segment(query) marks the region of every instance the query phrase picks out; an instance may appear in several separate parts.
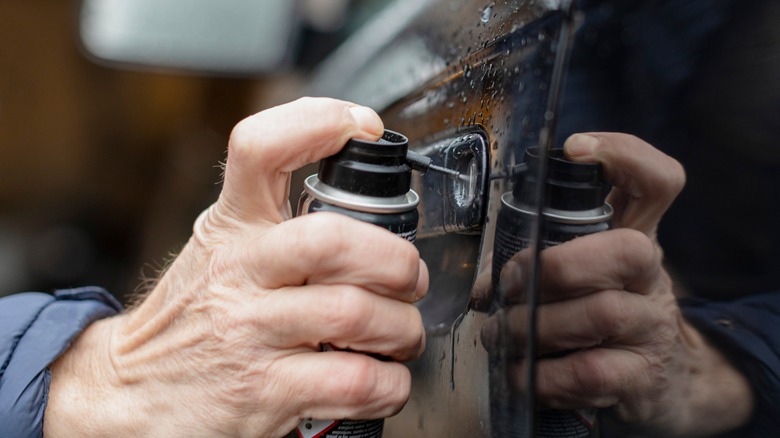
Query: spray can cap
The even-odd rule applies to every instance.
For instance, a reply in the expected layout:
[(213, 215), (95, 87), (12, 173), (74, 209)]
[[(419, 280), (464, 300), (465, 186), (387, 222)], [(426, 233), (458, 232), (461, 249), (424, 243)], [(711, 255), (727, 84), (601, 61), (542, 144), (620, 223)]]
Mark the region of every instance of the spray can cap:
[(408, 139), (401, 134), (390, 130), (386, 130), (378, 141), (372, 141), (357, 139), (350, 139), (341, 151), (320, 161), (318, 176), (319, 180), (326, 185), (352, 193), (366, 196), (383, 197), (403, 196), (410, 190), (412, 170), (407, 163), (406, 156), (408, 148)]
[[(604, 180), (602, 166), (597, 163), (579, 163), (568, 160), (565, 156), (562, 149), (551, 149), (548, 153), (548, 163), (546, 185), (546, 208), (568, 211), (580, 211), (589, 210), (601, 207), (604, 203), (610, 188), (609, 184)], [(527, 205), (533, 205), (535, 200), (539, 162), (539, 148), (534, 147), (526, 149), (524, 156), (525, 166), (517, 175), (513, 190), (514, 199)]]

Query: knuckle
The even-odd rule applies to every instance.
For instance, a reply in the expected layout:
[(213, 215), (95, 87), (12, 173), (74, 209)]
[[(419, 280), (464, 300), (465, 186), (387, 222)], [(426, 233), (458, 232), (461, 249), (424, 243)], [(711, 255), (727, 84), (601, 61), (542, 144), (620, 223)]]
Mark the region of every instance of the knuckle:
[(324, 269), (331, 265), (334, 259), (345, 255), (350, 249), (349, 229), (351, 224), (347, 217), (333, 213), (325, 212), (318, 212), (313, 214), (305, 215), (302, 219), (306, 221), (306, 226), (299, 227), (290, 238), (295, 239), (293, 244), (300, 248), (304, 247), (310, 250), (300, 252), (301, 262), (305, 265)]
[(652, 188), (653, 192), (648, 194), (653, 198), (659, 199), (671, 202), (683, 189), (686, 183), (686, 174), (684, 168), (680, 162), (668, 155), (662, 154), (662, 158), (658, 161), (658, 165), (653, 167), (653, 171), (647, 174), (649, 179), (648, 184)]
[(624, 228), (624, 229), (615, 230), (618, 241), (616, 246), (619, 252), (618, 257), (620, 262), (623, 267), (627, 268), (627, 273), (630, 277), (634, 277), (655, 269), (660, 264), (658, 246), (643, 232), (636, 230)]
[(685, 170), (682, 164), (678, 161), (670, 157), (670, 164), (667, 168), (669, 169), (669, 173), (668, 182), (669, 191), (675, 195), (679, 194), (683, 189), (686, 183), (687, 178)]
[(614, 374), (611, 370), (597, 354), (585, 354), (576, 361), (569, 361), (572, 389), (573, 393), (577, 394), (582, 397), (591, 397), (595, 398), (602, 397), (609, 394), (612, 386), (611, 376)]
[(254, 148), (254, 144), (258, 137), (254, 135), (254, 124), (257, 114), (246, 118), (238, 122), (231, 131), (228, 143), (228, 156), (238, 160), (242, 160), (252, 153)]
[(374, 317), (374, 309), (370, 302), (366, 299), (365, 292), (354, 287), (343, 286), (330, 291), (327, 299), (323, 300), (322, 305), (319, 310), (321, 319), (324, 325), (331, 328), (331, 330), (336, 336), (349, 337), (359, 334), (366, 330), (368, 326), (368, 322)]
[(352, 354), (341, 361), (337, 375), (328, 381), (329, 391), (334, 394), (339, 394), (338, 398), (348, 412), (352, 412), (356, 415), (366, 415), (373, 418), (389, 417), (399, 412), (408, 399), (411, 392), (411, 374), (405, 366), (395, 363), (384, 363), (360, 354)]
[(626, 303), (624, 294), (617, 291), (608, 291), (600, 294), (599, 299), (594, 301), (588, 308), (588, 312), (600, 335), (608, 342), (612, 340), (619, 339), (630, 333), (635, 317), (630, 307)]
[(411, 391), (411, 375), (407, 368), (402, 365), (394, 363), (381, 363), (374, 361), (369, 364), (373, 372), (368, 374), (372, 380), (365, 382), (366, 388), (365, 392), (366, 396), (360, 406), (373, 406), (379, 416), (385, 417), (393, 415), (401, 410), (408, 399)]
[[(319, 212), (302, 217), (306, 222), (306, 226), (301, 226), (295, 237), (295, 242), (307, 246), (312, 251), (301, 251), (302, 263), (319, 268), (323, 272), (345, 264), (350, 261), (354, 263), (357, 257), (361, 257), (360, 265), (367, 267), (369, 260), (383, 263), (381, 279), (383, 288), (398, 291), (414, 291), (417, 285), (421, 268), (419, 252), (412, 244), (378, 227), (357, 221), (344, 215), (328, 212)], [(371, 242), (369, 247), (365, 242)]]
[(385, 394), (384, 398), (386, 405), (384, 416), (391, 416), (397, 414), (403, 407), (409, 399), (411, 391), (411, 379), (410, 372), (405, 368), (399, 368), (403, 371), (403, 375), (396, 381), (390, 382), (389, 386), (390, 390)]
[[(541, 265), (542, 282), (544, 283), (553, 281), (560, 272), (564, 272), (571, 263), (568, 257), (577, 256), (575, 252), (566, 251), (571, 247), (573, 240), (552, 247), (546, 248), (541, 252), (541, 258), (543, 262)], [(532, 267), (531, 251), (523, 250), (511, 259), (516, 262), (515, 266), (511, 269), (517, 268), (515, 273), (507, 273), (507, 276), (515, 277), (511, 283), (516, 283), (514, 288), (522, 288), (526, 286), (523, 274), (529, 272)], [(501, 269), (503, 274), (505, 269)]]
[(339, 214), (328, 212), (318, 212), (304, 216), (309, 223), (302, 231), (302, 236), (305, 240), (314, 241), (318, 241), (323, 243), (336, 245), (347, 240), (350, 225), (353, 225), (348, 217)]
[(377, 382), (378, 374), (376, 366), (372, 363), (369, 358), (358, 354), (353, 354), (350, 361), (346, 361), (343, 365), (341, 376), (333, 381), (334, 388), (334, 392), (342, 395), (342, 399), (347, 406), (359, 407), (376, 403), (377, 399), (382, 394), (377, 394)]
[(389, 282), (388, 286), (394, 289), (406, 291), (414, 291), (420, 274), (420, 256), (418, 250), (411, 244), (401, 239), (397, 239), (397, 241), (391, 242), (394, 244), (392, 254), (389, 258), (396, 266), (387, 270), (392, 274), (388, 280)]

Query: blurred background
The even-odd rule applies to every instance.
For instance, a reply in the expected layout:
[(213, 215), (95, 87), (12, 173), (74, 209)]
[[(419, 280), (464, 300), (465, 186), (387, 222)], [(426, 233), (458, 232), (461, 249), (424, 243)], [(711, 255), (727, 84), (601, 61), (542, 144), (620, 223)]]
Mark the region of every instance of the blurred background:
[[(458, 63), (472, 55), (470, 46), (487, 45), (499, 34), (516, 31), (492, 21), (493, 31), (473, 31), (490, 21), (494, 3), (486, 0), (433, 2), (428, 0), (232, 0), (228, 4), (207, 0), (8, 0), (0, 2), (0, 295), (99, 284), (124, 300), (154, 277), (187, 240), (195, 217), (215, 200), (220, 189), (220, 161), (224, 159), (229, 132), (239, 120), (258, 111), (309, 94), (330, 93), (337, 82), (355, 95), (393, 97), (374, 107), (383, 107), (440, 71), (456, 72)], [(693, 289), (718, 298), (774, 289), (779, 280), (780, 238), (777, 177), (780, 164), (777, 72), (780, 67), (777, 2), (735, 0), (667, 2), (581, 1), (589, 20), (579, 32), (562, 105), (559, 139), (581, 130), (608, 130), (635, 133), (683, 162), (689, 175), (686, 189), (665, 217), (661, 240), (668, 261)], [(351, 41), (352, 59), (365, 63), (363, 72), (339, 57), (324, 68), (321, 63), (354, 31), (372, 18), (377, 23)], [(409, 20), (433, 3), (447, 12), (420, 17), (413, 37), (399, 38), (390, 55), (371, 44), (395, 38)], [(461, 117), (446, 116), (429, 125), (415, 124), (426, 135), (442, 122)], [(454, 115), (469, 108), (465, 100), (444, 110)], [(319, 78), (319, 89), (306, 88), (313, 77)], [(393, 14), (378, 13), (392, 3)], [(293, 186), (293, 199), (301, 189)]]
[(74, 0), (0, 1), (0, 295), (30, 290), (45, 291), (83, 285), (101, 285), (124, 300), (147, 279), (155, 277), (166, 261), (186, 242), (196, 215), (214, 201), (220, 189), (219, 161), (224, 159), (228, 136), (235, 123), (254, 112), (299, 97), (313, 68), (353, 30), (383, 6), (385, 1), (316, 0), (312, 1), (287, 1), (291, 13), (277, 39), (258, 34), (261, 46), (282, 46), (282, 57), (271, 64), (238, 75), (182, 73), (173, 69), (156, 71), (99, 60), (85, 51), (84, 11), (89, 5)]

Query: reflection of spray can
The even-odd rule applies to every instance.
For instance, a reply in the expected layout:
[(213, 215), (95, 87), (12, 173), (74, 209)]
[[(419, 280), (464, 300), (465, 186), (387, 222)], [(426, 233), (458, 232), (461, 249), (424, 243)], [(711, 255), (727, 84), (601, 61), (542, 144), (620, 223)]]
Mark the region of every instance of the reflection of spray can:
[[(408, 140), (403, 135), (390, 131), (386, 131), (378, 142), (351, 139), (340, 152), (321, 161), (318, 174), (309, 176), (305, 181), (305, 190), (299, 201), (298, 215), (322, 211), (341, 213), (362, 221), (377, 225), (411, 241), (415, 240), (417, 229), (419, 196), (410, 189), (412, 169), (407, 163)], [(304, 420), (289, 437), (353, 438), (373, 438), (382, 436), (384, 419), (372, 420)]]
[[(572, 162), (565, 158), (561, 149), (549, 150), (543, 214), (540, 238), (542, 247), (553, 246), (581, 236), (607, 230), (612, 214), (612, 207), (604, 202), (609, 188), (603, 178), (601, 166), (597, 164)], [(519, 251), (530, 246), (531, 231), (536, 215), (537, 180), (539, 157), (537, 148), (529, 148), (525, 154), (525, 164), (516, 177), (513, 190), (504, 194), (497, 220), (494, 248), (492, 279), (499, 305), (506, 305), (505, 298), (501, 296), (498, 286), (501, 270), (505, 263)], [(557, 411), (549, 410), (540, 412), (535, 425), (534, 436), (542, 438), (582, 438), (591, 436), (594, 416), (581, 411)], [(496, 412), (496, 418), (507, 418), (500, 412)], [(508, 405), (497, 409), (512, 409)]]

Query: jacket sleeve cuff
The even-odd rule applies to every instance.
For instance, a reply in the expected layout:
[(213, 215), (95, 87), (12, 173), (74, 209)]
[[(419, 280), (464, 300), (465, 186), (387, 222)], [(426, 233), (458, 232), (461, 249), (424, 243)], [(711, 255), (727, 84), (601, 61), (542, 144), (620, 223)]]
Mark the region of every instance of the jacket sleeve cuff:
[(41, 437), (43, 433), (43, 416), (46, 407), (50, 378), (49, 365), (57, 359), (83, 330), (94, 321), (114, 315), (121, 311), (122, 305), (103, 289), (94, 287), (58, 291), (53, 295), (38, 293), (26, 293), (0, 298), (0, 436), (9, 438), (22, 437)]
[(722, 435), (722, 437), (761, 437), (773, 435), (780, 429), (780, 410), (777, 403), (780, 398), (780, 337), (777, 333), (777, 328), (780, 323), (780, 292), (755, 296), (731, 302), (710, 302), (693, 299), (681, 299), (680, 304), (685, 318), (693, 325), (740, 370), (750, 383), (754, 394), (755, 406), (752, 419), (748, 425), (738, 430)]

